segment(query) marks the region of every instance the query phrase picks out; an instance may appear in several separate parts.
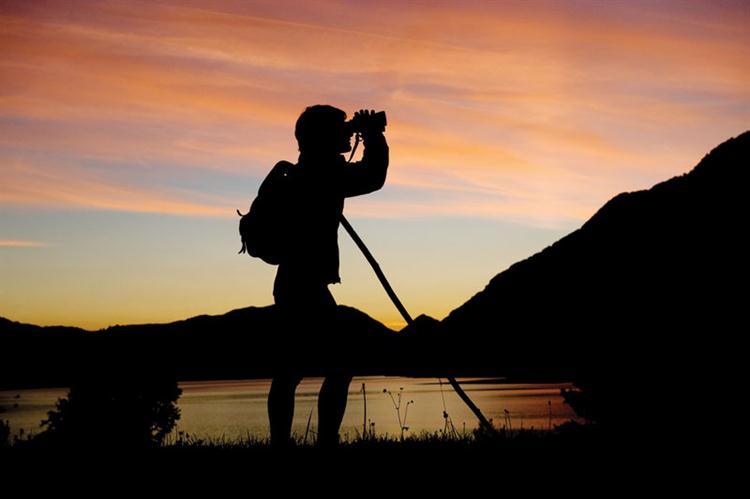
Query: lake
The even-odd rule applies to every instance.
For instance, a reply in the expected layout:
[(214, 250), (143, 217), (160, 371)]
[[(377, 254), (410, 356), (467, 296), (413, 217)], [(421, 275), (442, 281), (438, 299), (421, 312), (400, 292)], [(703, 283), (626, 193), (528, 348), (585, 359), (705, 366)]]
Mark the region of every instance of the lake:
[[(400, 435), (397, 407), (401, 393), (400, 412), (403, 424), (408, 428), (404, 435), (442, 431), (446, 424), (443, 414), (444, 406), (457, 432), (469, 432), (477, 427), (477, 420), (443, 377), (441, 386), (437, 379), (391, 377), (356, 377), (351, 384), (347, 408), (340, 432), (342, 438), (355, 439), (366, 425), (379, 435)], [(177, 403), (182, 413), (174, 432), (182, 431), (200, 438), (232, 440), (249, 436), (264, 438), (268, 436), (267, 398), (270, 387), (270, 379), (179, 382), (183, 392)], [(546, 429), (574, 418), (576, 414), (562, 400), (559, 389), (570, 387), (570, 384), (505, 384), (502, 379), (458, 378), (459, 383), (488, 419), (492, 418), (496, 428), (510, 425), (513, 429), (526, 428)], [(65, 388), (0, 391), (0, 405), (8, 409), (0, 417), (10, 422), (12, 434), (40, 433), (39, 423), (54, 406), (57, 399), (68, 394)], [(302, 436), (309, 430), (309, 439), (317, 428), (317, 397), (323, 378), (304, 378), (297, 389), (293, 433)]]

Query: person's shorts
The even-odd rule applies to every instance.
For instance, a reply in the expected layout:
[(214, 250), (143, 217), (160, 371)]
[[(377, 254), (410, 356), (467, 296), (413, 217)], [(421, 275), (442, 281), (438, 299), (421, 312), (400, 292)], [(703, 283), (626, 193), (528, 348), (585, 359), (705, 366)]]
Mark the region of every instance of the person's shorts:
[(277, 330), (277, 349), (274, 353), (279, 359), (279, 367), (295, 366), (304, 371), (318, 372), (322, 369), (333, 369), (344, 362), (348, 356), (345, 350), (347, 345), (342, 341), (337, 310), (337, 304), (327, 285), (278, 272), (274, 285), (274, 298), (279, 326)]

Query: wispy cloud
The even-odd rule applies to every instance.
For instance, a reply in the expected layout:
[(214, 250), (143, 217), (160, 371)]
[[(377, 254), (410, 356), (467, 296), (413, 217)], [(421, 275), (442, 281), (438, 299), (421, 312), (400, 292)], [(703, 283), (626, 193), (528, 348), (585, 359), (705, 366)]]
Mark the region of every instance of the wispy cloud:
[(30, 248), (45, 247), (50, 246), (50, 244), (38, 241), (22, 240), (0, 239), (0, 248)]
[[(677, 3), (629, 8), (629, 3), (587, 4), (504, 2), (498, 4), (377, 2), (363, 17), (360, 4), (347, 2), (302, 2), (282, 7), (273, 2), (105, 2), (73, 4), (4, 3), (0, 15), (2, 58), (0, 62), (0, 164), (4, 174), (1, 202), (25, 205), (54, 204), (121, 210), (220, 215), (232, 199), (202, 199), (200, 189), (184, 190), (164, 176), (157, 185), (143, 185), (164, 164), (202, 170), (207, 178), (214, 172), (248, 173), (260, 178), (277, 159), (295, 159), (297, 153), (292, 131), (295, 118), (306, 105), (326, 101), (350, 110), (375, 107), (389, 111), (392, 165), (388, 186), (449, 193), (447, 203), (401, 200), (396, 211), (375, 202), (369, 212), (442, 216), (449, 210), (469, 216), (498, 216), (526, 212), (529, 221), (547, 221), (557, 216), (584, 216), (615, 192), (649, 184), (690, 167), (711, 145), (745, 128), (750, 118), (750, 40), (747, 9)], [(95, 178), (78, 167), (92, 161), (99, 165)], [(34, 175), (17, 172), (20, 163), (34, 163)]]
[(20, 205), (27, 204), (50, 207), (59, 207), (84, 208), (184, 215), (191, 216), (230, 216), (234, 211), (228, 206), (222, 207), (215, 196), (197, 193), (198, 200), (188, 201), (185, 194), (172, 190), (153, 189), (111, 180), (73, 165), (61, 163), (46, 163), (42, 165), (18, 162), (6, 167), (8, 182), (0, 186), (0, 198), (5, 203)]

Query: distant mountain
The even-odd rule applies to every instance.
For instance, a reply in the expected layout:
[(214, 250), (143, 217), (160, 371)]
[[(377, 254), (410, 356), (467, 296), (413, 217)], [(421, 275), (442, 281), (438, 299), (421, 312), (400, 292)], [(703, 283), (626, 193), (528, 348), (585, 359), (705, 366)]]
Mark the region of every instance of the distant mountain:
[(394, 362), (390, 355), (394, 352), (396, 333), (357, 309), (339, 305), (340, 326), (310, 324), (308, 328), (290, 330), (282, 326), (274, 306), (241, 308), (218, 316), (202, 315), (172, 323), (114, 326), (96, 332), (70, 327), (43, 327), (20, 323), (0, 318), (0, 349), (3, 353), (3, 361), (0, 365), (0, 388), (17, 388), (27, 386), (68, 386), (73, 379), (118, 371), (123, 377), (163, 375), (176, 376), (179, 380), (202, 379), (223, 379), (269, 377), (278, 367), (293, 365), (314, 376), (323, 362), (345, 365), (355, 361), (361, 374), (379, 374), (403, 368), (403, 363)]
[(577, 379), (591, 391), (606, 392), (614, 412), (633, 414), (645, 400), (650, 408), (683, 404), (709, 393), (716, 394), (736, 376), (745, 362), (741, 339), (747, 327), (748, 245), (747, 241), (750, 155), (750, 131), (716, 146), (691, 172), (641, 191), (620, 194), (612, 199), (579, 229), (540, 252), (496, 275), (483, 290), (452, 312), (439, 324), (443, 342), (463, 347), (456, 365), (495, 366), (505, 374), (534, 375), (556, 374)]

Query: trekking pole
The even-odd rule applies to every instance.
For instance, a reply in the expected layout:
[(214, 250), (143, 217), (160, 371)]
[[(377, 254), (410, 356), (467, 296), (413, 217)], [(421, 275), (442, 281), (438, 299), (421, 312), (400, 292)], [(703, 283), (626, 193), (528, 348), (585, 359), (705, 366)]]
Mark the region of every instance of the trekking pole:
[[(341, 223), (352, 238), (372, 267), (388, 295), (394, 304), (408, 324), (412, 324), (413, 320), (393, 290), (378, 264), (364, 243), (342, 213), (340, 219)], [(454, 377), (447, 377), (449, 382), (458, 395), (479, 420), (481, 426), (490, 431), (490, 433), (496, 433), (495, 429), (464, 391)]]

